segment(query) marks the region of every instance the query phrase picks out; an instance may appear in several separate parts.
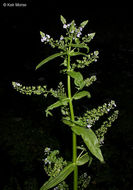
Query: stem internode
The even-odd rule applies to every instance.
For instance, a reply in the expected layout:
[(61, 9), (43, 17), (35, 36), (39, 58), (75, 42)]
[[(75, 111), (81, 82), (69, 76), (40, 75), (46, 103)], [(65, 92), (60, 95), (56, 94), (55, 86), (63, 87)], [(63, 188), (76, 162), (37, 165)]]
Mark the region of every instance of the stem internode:
[[(69, 105), (71, 117), (71, 121), (74, 121), (74, 112), (72, 100), (71, 91), (71, 79), (69, 75), (67, 77), (67, 85), (68, 91)], [(77, 135), (73, 132), (72, 136), (73, 150), (73, 163), (76, 163), (77, 157)], [(74, 190), (77, 190), (78, 188), (78, 167), (76, 166), (74, 170), (74, 181), (73, 186), (74, 184)], [(68, 65), (67, 69), (70, 70), (71, 66), (70, 68), (70, 56), (68, 53)]]

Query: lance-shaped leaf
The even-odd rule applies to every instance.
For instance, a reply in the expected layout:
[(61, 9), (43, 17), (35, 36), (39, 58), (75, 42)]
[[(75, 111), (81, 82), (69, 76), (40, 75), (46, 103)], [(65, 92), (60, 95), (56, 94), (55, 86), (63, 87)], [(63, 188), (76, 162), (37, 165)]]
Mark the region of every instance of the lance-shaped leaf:
[(67, 105), (67, 104), (69, 100), (68, 98), (65, 98), (61, 99), (53, 104), (47, 107), (46, 112), (46, 116), (51, 115), (52, 115), (50, 111), (50, 110), (54, 110), (52, 109), (59, 107), (63, 105)]
[(45, 183), (44, 184), (41, 188), (40, 190), (47, 190), (51, 188), (52, 188), (60, 183), (66, 179), (68, 175), (70, 175), (74, 170), (76, 166), (74, 163), (71, 163), (63, 169), (56, 177), (52, 177)]
[(88, 129), (81, 127), (77, 124), (69, 120), (66, 120), (65, 118), (61, 121), (63, 121), (63, 123), (71, 127), (72, 131), (76, 133), (77, 135), (81, 136), (84, 142), (88, 148), (91, 153), (103, 163), (104, 163), (104, 159), (100, 148), (98, 140), (94, 132), (90, 129)]
[(60, 18), (62, 23), (65, 24), (66, 24), (66, 20), (61, 14)]
[(80, 52), (76, 52), (72, 51), (70, 52), (70, 56), (75, 56), (82, 55), (88, 57), (88, 55), (84, 53)]
[(88, 21), (88, 20), (84, 21), (79, 25), (83, 28), (87, 25)]
[(89, 98), (91, 97), (90, 93), (87, 91), (81, 91), (79, 92), (74, 94), (73, 99), (78, 100), (76, 99), (80, 99), (86, 96)]
[(72, 131), (76, 133), (76, 134), (81, 136), (84, 142), (92, 154), (102, 162), (104, 162), (104, 161), (101, 150), (99, 144), (98, 140), (95, 134), (91, 129), (87, 129), (82, 127), (80, 127), (76, 125), (72, 127)]
[[(89, 47), (87, 45), (83, 44), (70, 44), (69, 46), (77, 48), (83, 48), (87, 49), (87, 54), (89, 51)], [(71, 55), (73, 56), (76, 55), (74, 56), (79, 55), (83, 55), (83, 53), (79, 52), (73, 52), (77, 54), (73, 54)]]
[(59, 53), (57, 53), (50, 56), (41, 61), (36, 67), (36, 69), (40, 68), (41, 66), (50, 61), (60, 56), (62, 56), (68, 53), (64, 52), (64, 53), (61, 52)]

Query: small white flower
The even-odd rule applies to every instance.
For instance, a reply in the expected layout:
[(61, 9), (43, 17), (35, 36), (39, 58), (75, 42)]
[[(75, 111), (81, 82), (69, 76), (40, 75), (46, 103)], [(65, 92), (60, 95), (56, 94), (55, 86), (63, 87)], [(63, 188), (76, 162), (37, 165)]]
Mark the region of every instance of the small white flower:
[(46, 36), (49, 40), (50, 36), (50, 35), (46, 34)]
[(83, 174), (85, 178), (87, 177), (87, 173), (86, 172)]
[(80, 34), (78, 32), (77, 37), (80, 37)]
[(41, 38), (41, 42), (43, 42), (47, 40), (48, 39), (44, 36), (45, 37)]
[(63, 26), (63, 28), (67, 29), (65, 28), (69, 27), (65, 24)]
[(82, 27), (79, 28), (81, 32), (83, 29)]
[(77, 37), (81, 37), (79, 36), (83, 33), (79, 32), (77, 33)]
[(115, 108), (116, 106), (115, 102), (114, 104), (113, 104)]
[(94, 55), (96, 56), (100, 53), (98, 51), (94, 51)]
[(61, 35), (60, 40), (63, 40), (65, 38), (62, 36)]
[(74, 30), (73, 30), (69, 33), (74, 33)]
[(46, 165), (48, 163), (48, 159), (46, 157), (44, 161), (45, 163)]
[(22, 85), (20, 83), (14, 82), (13, 85), (15, 88), (16, 86), (20, 87)]
[(44, 152), (46, 153), (50, 151), (51, 149), (47, 147), (47, 149), (46, 147)]
[(89, 125), (88, 123), (87, 128), (89, 128), (90, 130), (91, 126), (90, 123)]

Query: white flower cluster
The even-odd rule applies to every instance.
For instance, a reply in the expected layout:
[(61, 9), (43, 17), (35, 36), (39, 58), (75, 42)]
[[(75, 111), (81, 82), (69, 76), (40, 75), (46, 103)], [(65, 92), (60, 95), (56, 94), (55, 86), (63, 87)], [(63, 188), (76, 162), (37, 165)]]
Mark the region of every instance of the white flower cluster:
[(104, 116), (104, 114), (108, 114), (109, 112), (110, 111), (114, 109), (115, 109), (116, 106), (115, 101), (111, 100), (108, 104), (106, 103), (105, 103), (101, 106), (99, 106), (96, 110), (95, 108), (91, 110), (87, 110), (87, 112), (83, 114), (85, 115), (82, 117), (78, 117), (78, 121), (81, 125), (81, 122), (83, 126), (89, 129), (100, 119), (100, 117)]
[(80, 28), (75, 30), (75, 31), (77, 34), (76, 35), (78, 38), (82, 35), (81, 30), (82, 32), (82, 27), (80, 27)]
[[(72, 22), (68, 24), (64, 24), (63, 27), (65, 29), (69, 29), (70, 34), (75, 34), (75, 35), (73, 39), (75, 39), (75, 37), (79, 38), (82, 34), (83, 27), (82, 29), (81, 25), (79, 28), (76, 28), (76, 24)], [(72, 30), (70, 27), (73, 25)]]
[(45, 35), (42, 36), (41, 34), (41, 42), (49, 42), (50, 38), (50, 35), (42, 33)]
[(65, 29), (69, 28), (71, 26), (71, 22), (70, 24), (64, 24), (63, 27)]
[[(51, 149), (47, 147), (46, 147), (44, 151), (45, 155), (49, 156), (48, 155), (50, 154)], [(50, 162), (47, 157), (46, 158), (41, 161), (44, 161), (45, 164), (51, 164), (51, 160)]]
[(107, 112), (108, 112), (114, 107), (112, 106), (116, 107), (115, 101), (111, 100), (110, 104), (109, 102), (108, 105)]

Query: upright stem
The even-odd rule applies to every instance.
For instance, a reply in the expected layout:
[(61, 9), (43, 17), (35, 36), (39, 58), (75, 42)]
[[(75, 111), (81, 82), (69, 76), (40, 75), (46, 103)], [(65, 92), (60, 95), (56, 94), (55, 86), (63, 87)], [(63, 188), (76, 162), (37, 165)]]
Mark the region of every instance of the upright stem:
[[(69, 103), (71, 118), (72, 121), (74, 121), (74, 111), (72, 102), (71, 91), (71, 79), (69, 75), (67, 77), (67, 83), (68, 93)], [(76, 163), (77, 155), (77, 137), (75, 133), (73, 132), (72, 136), (73, 148), (73, 163)], [(78, 188), (78, 167), (76, 166), (74, 170), (74, 181), (73, 186), (74, 184), (74, 190), (77, 190)], [(68, 71), (70, 71), (70, 56), (68, 53)], [(69, 50), (70, 52), (70, 49)]]

